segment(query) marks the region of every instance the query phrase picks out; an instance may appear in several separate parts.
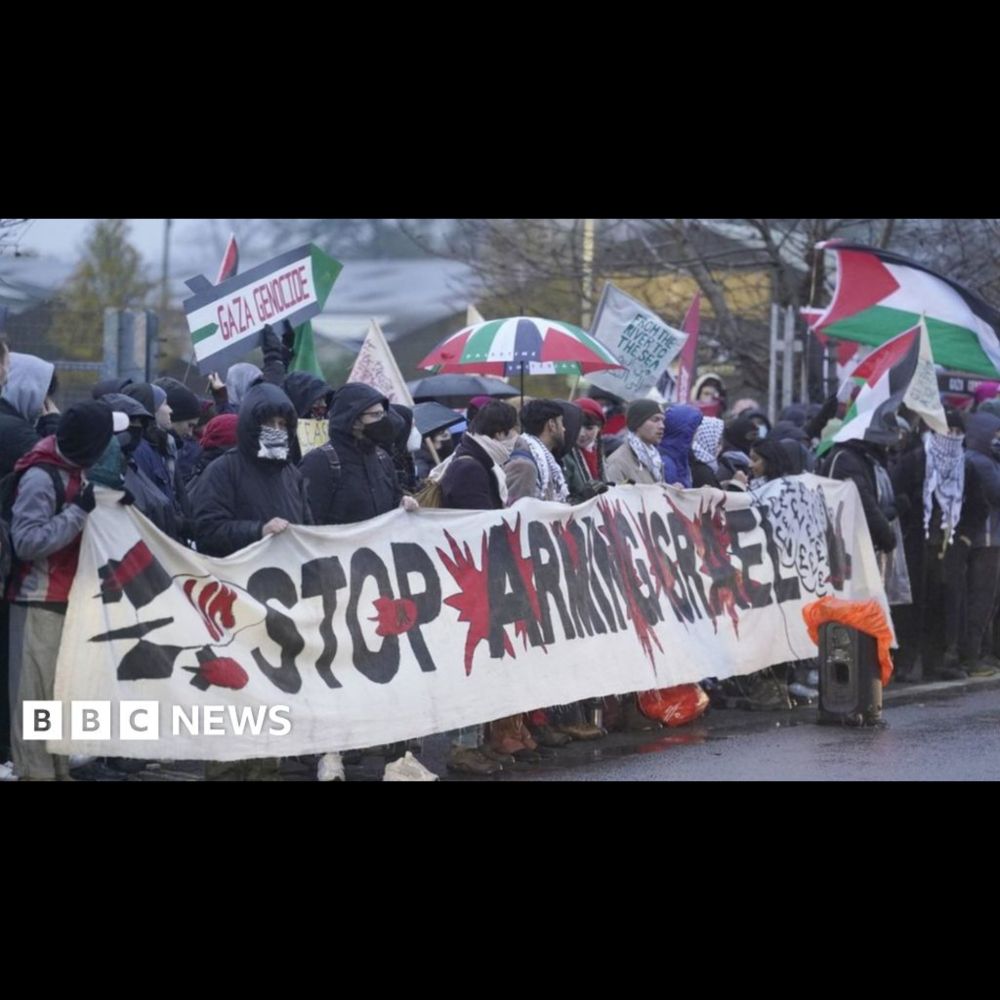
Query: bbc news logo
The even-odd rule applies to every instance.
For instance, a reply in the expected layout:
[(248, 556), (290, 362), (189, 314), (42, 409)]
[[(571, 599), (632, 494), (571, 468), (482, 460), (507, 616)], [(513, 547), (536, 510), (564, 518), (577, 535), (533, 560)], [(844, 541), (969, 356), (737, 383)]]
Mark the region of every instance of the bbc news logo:
[[(68, 727), (68, 739), (82, 741), (103, 741), (115, 738), (121, 741), (151, 741), (160, 739), (160, 703), (155, 701), (122, 701), (117, 703), (117, 733), (112, 734), (115, 703), (107, 701), (74, 701), (70, 703), (69, 724), (67, 728), (63, 701), (24, 701), (22, 712), (23, 740), (63, 740)], [(216, 705), (212, 706), (186, 706), (172, 705), (170, 715), (170, 728), (172, 736), (255, 736), (284, 737), (291, 733), (290, 707), (285, 705), (255, 706)]]

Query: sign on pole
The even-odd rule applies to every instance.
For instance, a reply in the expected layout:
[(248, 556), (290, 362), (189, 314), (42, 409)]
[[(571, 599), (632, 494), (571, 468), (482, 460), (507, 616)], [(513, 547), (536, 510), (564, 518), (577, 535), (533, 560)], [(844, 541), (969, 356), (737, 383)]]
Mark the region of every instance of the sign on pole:
[(311, 244), (282, 254), (248, 271), (213, 285), (201, 275), (187, 281), (196, 293), (183, 303), (199, 368), (202, 374), (225, 369), (260, 345), (261, 333), (267, 324), (274, 326), (287, 319), (293, 326), (299, 326), (320, 313), (343, 265)]

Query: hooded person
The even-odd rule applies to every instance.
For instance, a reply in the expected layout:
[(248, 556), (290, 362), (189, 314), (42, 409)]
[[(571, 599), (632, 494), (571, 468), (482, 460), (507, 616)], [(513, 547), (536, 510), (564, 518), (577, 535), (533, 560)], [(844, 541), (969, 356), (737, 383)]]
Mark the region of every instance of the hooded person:
[[(803, 429), (807, 421), (808, 415), (807, 406), (803, 404), (793, 403), (783, 408), (778, 416), (778, 421), (790, 423)], [(819, 413), (819, 408), (815, 411)]]
[(102, 401), (89, 401), (72, 405), (60, 419), (56, 434), (43, 439), (15, 464), (18, 477), (12, 515), (11, 534), (19, 562), (12, 575), (7, 596), (12, 602), (10, 630), (10, 689), (12, 712), (12, 745), (15, 769), (20, 779), (49, 780), (68, 778), (68, 760), (47, 754), (44, 742), (23, 739), (21, 703), (53, 698), (56, 665), (69, 594), (77, 568), (81, 536), (87, 517), (96, 505), (93, 483), (84, 484), (83, 471), (97, 463), (108, 447), (114, 433), (127, 429), (128, 418)]
[(756, 425), (758, 432), (758, 439), (765, 439), (771, 432), (771, 422), (763, 410), (758, 408), (744, 411), (739, 415), (750, 420)]
[(280, 533), (290, 525), (313, 524), (303, 476), (290, 461), (290, 440), (295, 436), (298, 417), (287, 395), (275, 385), (265, 382), (253, 387), (242, 401), (237, 426), (237, 446), (211, 463), (200, 476), (192, 500), (195, 534), (199, 551), (211, 556), (225, 557), (267, 536)]
[(921, 659), (923, 679), (958, 679), (958, 645), (965, 605), (964, 583), (967, 572), (970, 541), (977, 525), (982, 527), (990, 513), (976, 474), (963, 450), (965, 423), (963, 415), (953, 408), (946, 408), (948, 436), (926, 429), (915, 447), (906, 450), (890, 471), (903, 535), (903, 547), (912, 588), (913, 604), (891, 607), (899, 648), (894, 657), (894, 681), (901, 682), (914, 681), (917, 658)]
[(50, 399), (55, 379), (55, 367), (52, 363), (31, 355), (10, 352), (7, 381), (0, 396), (0, 478), (12, 472), (18, 460), (32, 449), (39, 441), (55, 432), (60, 416)]
[(663, 463), (663, 482), (687, 488), (692, 488), (692, 475), (690, 465), (690, 457), (694, 435), (705, 417), (698, 408), (687, 404), (682, 404), (669, 407), (664, 414), (664, 434), (658, 446)]
[(284, 390), (293, 404), (300, 419), (328, 420), (329, 407), (334, 391), (326, 381), (308, 372), (295, 371), (289, 374), (284, 381)]
[(362, 383), (347, 383), (335, 392), (330, 409), (328, 444), (309, 452), (301, 463), (316, 524), (349, 524), (371, 519), (399, 507), (403, 496), (389, 451), (398, 431), (388, 413), (389, 400), (373, 387)]
[(228, 370), (225, 378), (226, 402), (219, 405), (218, 413), (238, 413), (243, 400), (252, 386), (262, 379), (262, 371), (258, 366), (247, 362), (241, 362), (231, 366)]
[(110, 393), (101, 398), (117, 411), (124, 413), (128, 417), (129, 425), (127, 431), (117, 436), (122, 464), (122, 487), (117, 487), (108, 479), (103, 484), (113, 488), (124, 488), (132, 499), (136, 508), (163, 532), (178, 542), (185, 544), (184, 525), (179, 521), (174, 506), (155, 483), (144, 473), (135, 460), (135, 452), (145, 438), (146, 429), (154, 418), (138, 399), (124, 394)]
[(122, 394), (127, 386), (133, 384), (134, 380), (129, 377), (116, 376), (98, 381), (92, 389), (92, 398), (96, 400), (104, 397), (110, 394)]
[(1000, 586), (1000, 418), (990, 413), (976, 412), (967, 417), (965, 443), (968, 464), (981, 485), (983, 496), (989, 508), (988, 516), (979, 520), (968, 537), (971, 543), (966, 581), (966, 626), (962, 633), (959, 648), (959, 670), (971, 675), (985, 676), (986, 667), (982, 660), (985, 640), (991, 628), (997, 591)]
[(717, 402), (719, 406), (719, 414), (724, 413), (726, 408), (727, 396), (724, 382), (721, 376), (714, 372), (706, 372), (695, 380), (690, 393), (690, 401), (695, 402)]

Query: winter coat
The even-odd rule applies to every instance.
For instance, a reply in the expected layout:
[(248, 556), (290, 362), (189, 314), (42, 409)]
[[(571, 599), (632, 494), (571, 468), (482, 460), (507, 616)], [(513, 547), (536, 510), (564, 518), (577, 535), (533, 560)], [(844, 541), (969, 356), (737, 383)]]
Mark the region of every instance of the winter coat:
[(614, 453), (608, 460), (606, 470), (608, 481), (615, 484), (632, 483), (640, 485), (645, 484), (654, 484), (663, 480), (656, 480), (653, 475), (645, 466), (641, 465), (627, 440)]
[(502, 509), (504, 505), (501, 499), (498, 480), (493, 470), (495, 462), (480, 445), (466, 435), (458, 446), (440, 482), (444, 507), (451, 509), (476, 510)]
[(195, 534), (199, 551), (211, 556), (227, 556), (261, 539), (264, 525), (273, 518), (282, 518), (293, 524), (313, 524), (304, 480), (298, 469), (288, 461), (258, 458), (259, 440), (262, 422), (276, 415), (284, 417), (290, 440), (296, 433), (297, 416), (284, 391), (267, 382), (254, 386), (242, 401), (237, 429), (237, 447), (227, 452), (206, 468), (199, 478), (192, 495)]
[(326, 447), (317, 448), (302, 459), (301, 469), (306, 481), (312, 511), (317, 524), (351, 524), (374, 518), (399, 506), (403, 496), (392, 460), (386, 451), (369, 440), (355, 438), (352, 429), (360, 414), (379, 403), (388, 408), (388, 399), (373, 388), (360, 383), (348, 383), (334, 394), (329, 423), (330, 441), (339, 463), (339, 473), (336, 477)]
[(966, 426), (966, 446), (969, 462), (975, 469), (990, 510), (989, 518), (971, 535), (972, 547), (1000, 547), (1000, 463), (993, 456), (990, 446), (991, 439), (1000, 429), (1000, 418), (989, 413), (977, 412), (969, 417)]
[[(11, 535), (18, 561), (8, 591), (9, 599), (19, 602), (66, 604), (77, 567), (82, 531), (88, 515), (82, 508), (71, 503), (82, 487), (82, 470), (68, 462), (58, 451), (55, 436), (48, 436), (17, 462), (15, 471), (21, 474), (13, 507)], [(55, 467), (63, 483), (64, 504), (57, 510), (57, 491), (51, 475), (42, 465)]]
[(692, 487), (692, 476), (689, 462), (692, 443), (698, 427), (704, 418), (702, 412), (695, 407), (685, 404), (671, 407), (664, 414), (665, 422), (664, 435), (659, 445), (659, 449), (663, 462), (663, 481), (668, 484), (678, 484), (686, 488)]
[(874, 463), (877, 459), (871, 453), (863, 442), (849, 441), (835, 446), (831, 451), (826, 469), (826, 476), (843, 481), (852, 480), (858, 489), (871, 539), (876, 550), (888, 552), (896, 547), (896, 536), (891, 524), (879, 504)]

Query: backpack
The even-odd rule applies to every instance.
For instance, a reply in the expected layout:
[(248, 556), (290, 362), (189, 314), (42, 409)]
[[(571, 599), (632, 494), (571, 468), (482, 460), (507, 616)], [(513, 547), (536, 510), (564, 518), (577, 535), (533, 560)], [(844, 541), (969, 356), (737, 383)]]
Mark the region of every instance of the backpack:
[[(326, 459), (330, 470), (332, 480), (331, 489), (331, 495), (336, 491), (342, 480), (342, 468), (339, 456), (333, 444), (328, 441), (318, 448), (314, 450), (322, 453)], [(395, 467), (390, 456), (382, 448), (378, 447), (374, 450), (382, 468), (391, 475), (393, 482), (397, 482)]]
[[(428, 479), (420, 489), (414, 495), (414, 499), (420, 507), (429, 509), (445, 507), (442, 483), (445, 476), (452, 466), (449, 464), (449, 469), (436, 480)], [(475, 460), (471, 455), (460, 455), (451, 461), (456, 462), (464, 459)]]
[[(16, 560), (12, 537), (12, 525), (13, 509), (20, 480), (27, 470), (13, 471), (0, 479), (0, 595), (5, 594)], [(49, 474), (54, 486), (56, 498), (55, 514), (59, 512), (65, 504), (65, 486), (57, 466), (41, 463), (35, 467), (44, 469)]]

